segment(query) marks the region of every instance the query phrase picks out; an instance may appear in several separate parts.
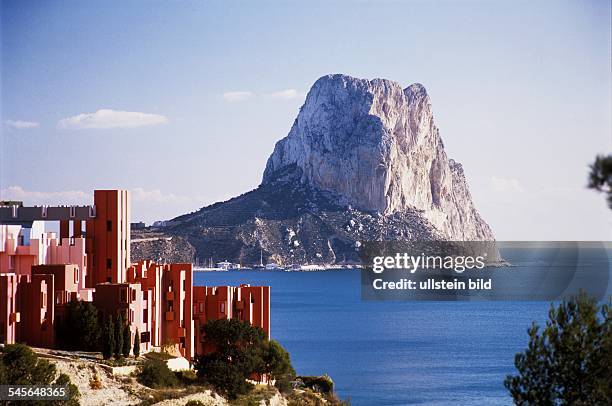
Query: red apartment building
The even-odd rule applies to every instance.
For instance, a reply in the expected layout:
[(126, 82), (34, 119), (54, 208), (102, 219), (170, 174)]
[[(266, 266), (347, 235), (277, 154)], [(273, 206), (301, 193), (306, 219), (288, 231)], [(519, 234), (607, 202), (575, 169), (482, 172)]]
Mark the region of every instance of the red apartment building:
[[(206, 340), (202, 333), (202, 327), (209, 319), (236, 318), (260, 327), (270, 336), (270, 287), (242, 285), (238, 287), (193, 287), (193, 275), (192, 264), (158, 264), (151, 261), (130, 262), (130, 220), (129, 192), (124, 190), (95, 190), (93, 206), (24, 207), (20, 202), (0, 202), (0, 334), (0, 343), (23, 342), (33, 346), (51, 348), (55, 346), (55, 324), (62, 319), (66, 303), (76, 300), (92, 301), (103, 317), (114, 316), (121, 312), (125, 321), (130, 325), (132, 344), (136, 332), (140, 333), (141, 353), (163, 345), (175, 345), (185, 358), (192, 359), (194, 355), (207, 351)], [(55, 234), (44, 231), (44, 221), (59, 221), (59, 239)]]
[(269, 338), (270, 336), (270, 286), (251, 286), (244, 284), (238, 287), (224, 286), (215, 287), (197, 286), (193, 288), (193, 311), (196, 328), (195, 333), (196, 353), (201, 354), (209, 351), (213, 348), (207, 345), (202, 329), (207, 321), (225, 318), (230, 319), (236, 319), (247, 322), (264, 330)]

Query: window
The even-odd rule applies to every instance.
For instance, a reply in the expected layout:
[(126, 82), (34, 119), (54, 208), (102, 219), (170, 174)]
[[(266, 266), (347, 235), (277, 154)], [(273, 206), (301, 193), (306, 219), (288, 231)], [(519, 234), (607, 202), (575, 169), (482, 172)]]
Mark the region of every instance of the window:
[(107, 269), (111, 269), (112, 267), (112, 260), (111, 258), (107, 258), (106, 263), (106, 265)]
[(130, 310), (130, 315), (129, 322), (130, 324), (134, 322), (134, 311), (132, 310)]
[(205, 308), (205, 304), (203, 303), (199, 303), (199, 308), (201, 313), (204, 313)]
[(123, 303), (127, 302), (127, 289), (121, 289), (120, 294), (120, 301)]
[(172, 310), (173, 312), (173, 301), (168, 301), (167, 303), (168, 309), (167, 311), (171, 312)]
[(78, 283), (79, 279), (78, 281), (78, 269), (75, 269), (74, 272), (74, 283)]
[(132, 289), (132, 300), (135, 301), (136, 299), (136, 289)]
[(8, 258), (8, 266), (11, 270), (15, 269), (15, 257), (11, 255), (9, 255)]
[(148, 309), (143, 309), (143, 315), (142, 320), (143, 318), (143, 323), (148, 323)]
[(111, 220), (107, 220), (106, 225), (107, 223), (107, 230), (108, 232), (112, 231), (112, 222)]
[(221, 313), (225, 313), (225, 304), (226, 303), (222, 302), (220, 304), (220, 311)]

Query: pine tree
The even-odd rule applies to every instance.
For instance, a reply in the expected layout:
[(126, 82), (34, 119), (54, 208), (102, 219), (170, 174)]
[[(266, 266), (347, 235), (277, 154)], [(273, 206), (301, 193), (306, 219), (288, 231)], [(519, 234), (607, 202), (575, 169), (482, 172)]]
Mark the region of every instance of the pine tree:
[(140, 341), (140, 336), (139, 331), (140, 330), (136, 329), (135, 334), (133, 350), (134, 357), (139, 357), (140, 353), (140, 346), (141, 342)]
[(612, 387), (609, 380), (612, 375), (612, 320), (608, 304), (598, 305), (596, 300), (581, 293), (567, 301), (563, 301), (556, 309), (552, 304), (547, 325), (541, 330), (534, 323), (529, 330), (529, 345), (525, 351), (516, 355), (515, 362), (518, 374), (508, 376), (504, 383), (514, 399), (515, 404), (526, 405), (595, 405), (612, 404)]
[(598, 155), (594, 163), (590, 166), (590, 170), (588, 182), (588, 187), (607, 194), (607, 201), (610, 209), (612, 209), (612, 154), (606, 156), (602, 155)]
[(104, 323), (103, 346), (103, 355), (104, 359), (110, 359), (114, 353), (115, 347), (115, 334), (113, 322), (113, 318), (110, 314), (107, 319), (106, 323)]
[(116, 359), (119, 359), (121, 356), (123, 345), (124, 337), (124, 323), (123, 318), (121, 312), (119, 312), (116, 319), (115, 332), (115, 341), (114, 355)]
[(123, 344), (122, 353), (124, 357), (129, 357), (131, 349), (131, 330), (130, 325), (126, 323), (125, 325), (124, 332)]

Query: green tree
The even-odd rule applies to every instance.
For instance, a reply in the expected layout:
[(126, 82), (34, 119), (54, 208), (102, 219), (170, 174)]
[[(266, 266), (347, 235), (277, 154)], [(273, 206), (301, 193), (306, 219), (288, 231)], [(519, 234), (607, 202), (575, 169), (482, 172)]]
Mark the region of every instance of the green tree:
[(518, 405), (587, 405), (612, 404), (612, 386), (609, 381), (612, 374), (612, 325), (609, 312), (609, 305), (598, 306), (595, 300), (582, 293), (567, 301), (563, 301), (556, 309), (552, 304), (549, 313), (549, 319), (541, 333), (535, 323), (528, 329), (529, 337), (529, 345), (525, 351), (516, 355), (514, 362), (519, 374), (507, 376), (504, 384)]
[[(57, 325), (57, 338), (59, 347), (63, 349), (71, 350), (100, 351), (100, 336), (99, 313), (96, 307), (91, 302), (79, 301), (72, 301), (65, 305), (64, 319)], [(73, 334), (76, 330), (80, 334)]]
[(275, 380), (275, 385), (281, 392), (286, 393), (290, 391), (291, 387), (291, 381), (295, 379), (295, 371), (291, 363), (289, 353), (275, 340), (269, 340), (264, 345), (264, 358), (265, 366), (263, 372), (269, 374), (271, 378)]
[(103, 336), (104, 336), (102, 348), (102, 351), (104, 359), (110, 359), (113, 355), (115, 351), (115, 332), (114, 328), (113, 319), (111, 315), (109, 315), (105, 324), (104, 325), (104, 331)]
[(116, 316), (115, 331), (115, 346), (114, 355), (116, 359), (120, 358), (122, 353), (124, 338), (124, 323), (121, 311)]
[(140, 344), (141, 344), (139, 331), (137, 328), (135, 332), (134, 342), (133, 353), (135, 358), (139, 357), (140, 353)]
[[(46, 360), (39, 358), (30, 347), (22, 344), (10, 344), (1, 349), (0, 356), (0, 370), (5, 371), (1, 381), (3, 384), (20, 385), (58, 385), (67, 386), (69, 395), (67, 400), (48, 401), (43, 403), (53, 405), (64, 405), (69, 406), (78, 405), (78, 398), (81, 397), (77, 387), (73, 385), (67, 375), (61, 373), (58, 378), (55, 365)], [(25, 405), (33, 405), (41, 402), (32, 401), (24, 401), (19, 403)]]
[(194, 365), (198, 375), (228, 397), (234, 399), (239, 395), (247, 393), (253, 386), (245, 380), (253, 374), (263, 372), (265, 363), (263, 357), (263, 344), (266, 339), (265, 333), (262, 329), (254, 327), (247, 323), (232, 319), (221, 319), (208, 321), (204, 327), (204, 333), (208, 344), (215, 348), (214, 352), (202, 355), (196, 358)]
[(129, 356), (131, 349), (131, 330), (130, 325), (126, 323), (124, 329), (124, 337), (123, 344), (122, 353), (124, 357), (129, 357)]
[(609, 207), (612, 209), (612, 154), (608, 155), (609, 156), (598, 155), (594, 163), (590, 167), (588, 187), (607, 194), (607, 199)]

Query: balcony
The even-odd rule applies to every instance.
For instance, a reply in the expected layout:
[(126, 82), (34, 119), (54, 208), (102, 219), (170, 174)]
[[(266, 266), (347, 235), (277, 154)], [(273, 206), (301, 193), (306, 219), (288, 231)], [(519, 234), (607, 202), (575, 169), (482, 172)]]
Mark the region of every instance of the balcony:
[(179, 328), (178, 331), (178, 337), (181, 338), (186, 336), (186, 329), (184, 328)]
[(170, 291), (166, 292), (166, 300), (174, 300), (174, 293), (173, 291)]
[(9, 321), (12, 323), (19, 323), (20, 321), (20, 312), (12, 312), (9, 317)]
[(167, 311), (166, 313), (165, 320), (168, 321), (173, 321), (174, 319), (174, 312), (172, 311)]

